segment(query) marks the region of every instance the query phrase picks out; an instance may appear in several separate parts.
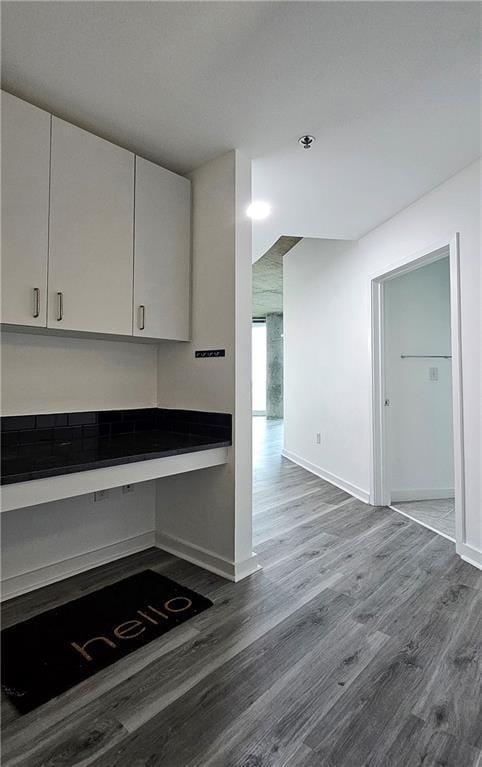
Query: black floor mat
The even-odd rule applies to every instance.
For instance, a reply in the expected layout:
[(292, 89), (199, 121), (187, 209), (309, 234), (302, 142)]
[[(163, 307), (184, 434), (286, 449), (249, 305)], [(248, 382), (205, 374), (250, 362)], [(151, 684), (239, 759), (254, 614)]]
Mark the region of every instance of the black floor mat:
[(2, 631), (2, 688), (21, 714), (25, 713), (58, 695), (211, 606), (210, 600), (151, 570), (145, 571), (122, 580)]

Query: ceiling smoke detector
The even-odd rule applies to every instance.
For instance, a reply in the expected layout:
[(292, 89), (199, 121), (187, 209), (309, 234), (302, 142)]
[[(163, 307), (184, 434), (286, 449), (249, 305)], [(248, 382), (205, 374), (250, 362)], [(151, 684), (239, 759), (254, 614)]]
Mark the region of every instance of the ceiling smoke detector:
[(305, 149), (310, 149), (315, 141), (316, 140), (314, 136), (308, 135), (303, 135), (298, 139), (298, 143)]

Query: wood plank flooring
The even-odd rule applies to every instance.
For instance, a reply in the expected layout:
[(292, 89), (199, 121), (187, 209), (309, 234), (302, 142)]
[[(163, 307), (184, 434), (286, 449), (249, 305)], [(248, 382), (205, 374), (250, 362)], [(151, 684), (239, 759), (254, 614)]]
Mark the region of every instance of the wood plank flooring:
[(3, 698), (3, 767), (114, 767), (442, 767), (477, 767), (482, 747), (481, 689), (482, 574), (455, 556), (453, 543), (389, 509), (369, 507), (281, 457), (282, 423), (254, 418), (254, 536), (263, 571), (235, 585), (157, 550), (144, 552), (7, 602), (2, 609), (4, 627), (150, 566), (213, 599), (214, 607), (22, 718)]

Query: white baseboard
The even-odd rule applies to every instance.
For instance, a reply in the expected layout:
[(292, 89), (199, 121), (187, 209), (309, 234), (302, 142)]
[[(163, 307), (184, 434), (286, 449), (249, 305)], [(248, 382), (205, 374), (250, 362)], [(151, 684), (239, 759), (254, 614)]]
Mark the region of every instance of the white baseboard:
[(413, 489), (391, 490), (391, 502), (404, 502), (424, 500), (434, 500), (454, 498), (455, 494), (454, 488), (436, 489), (425, 488), (423, 489)]
[(65, 559), (59, 562), (39, 568), (17, 575), (5, 578), (1, 584), (1, 597), (2, 601), (34, 590), (85, 571), (146, 549), (155, 546), (155, 532), (151, 531), (136, 536), (129, 539), (111, 544), (90, 552)]
[(208, 550), (176, 537), (157, 531), (156, 538), (156, 546), (165, 551), (233, 582), (237, 582), (261, 569), (257, 560), (257, 556), (254, 552), (250, 558), (241, 562), (235, 563)]
[(477, 568), (482, 570), (482, 550), (469, 545), (465, 543), (461, 543), (456, 545), (456, 550), (460, 557), (465, 561)]
[(370, 503), (370, 492), (359, 487), (304, 459), (296, 454), (284, 449), (282, 452), (282, 456), (295, 463), (310, 472), (332, 484), (367, 504)]
[(217, 556), (213, 553), (182, 540), (154, 531), (150, 531), (129, 539), (102, 547), (94, 551), (68, 558), (52, 564), (3, 579), (1, 583), (1, 601), (35, 590), (77, 574), (155, 546), (234, 582), (238, 582), (261, 569), (255, 553), (245, 561), (234, 563)]
[(234, 567), (235, 569), (234, 582), (238, 582), (251, 575), (263, 569), (258, 560), (257, 555), (254, 551), (251, 556), (246, 560), (236, 563)]

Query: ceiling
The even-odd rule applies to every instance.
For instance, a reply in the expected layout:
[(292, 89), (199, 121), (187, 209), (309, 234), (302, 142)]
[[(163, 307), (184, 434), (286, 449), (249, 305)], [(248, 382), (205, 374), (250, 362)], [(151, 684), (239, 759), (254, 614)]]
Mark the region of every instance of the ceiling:
[[(479, 155), (480, 4), (457, 2), (115, 2), (2, 2), (2, 82), (5, 89), (177, 172), (186, 172), (228, 149), (237, 148), (254, 160), (254, 191), (272, 202), (273, 217), (255, 226), (255, 252), (260, 256), (280, 235), (354, 237), (376, 225)], [(306, 151), (297, 146), (297, 138), (306, 131), (318, 137), (314, 149)]]
[[(385, 53), (389, 71), (394, 60), (398, 60), (399, 72), (392, 72), (392, 90), (381, 87), (378, 98), (374, 95), (379, 77), (373, 73), (361, 87), (371, 84), (373, 89), (364, 108), (349, 115), (306, 124), (305, 130), (318, 138), (312, 149), (304, 150), (295, 141), (255, 158), (253, 164), (253, 197), (271, 203), (272, 213), (266, 220), (253, 222), (253, 260), (259, 258), (281, 234), (333, 239), (358, 239), (478, 158), (481, 154), (480, 75), (480, 3), (416, 3), (406, 2), (401, 9), (398, 3), (385, 3), (381, 15), (393, 13), (395, 21), (392, 35), (398, 35), (398, 40), (388, 37), (380, 46), (392, 39), (394, 51)], [(352, 102), (352, 79), (351, 84), (339, 82), (339, 86), (348, 104)], [(377, 17), (382, 3), (373, 2), (366, 18)], [(367, 42), (360, 24), (360, 43)], [(412, 26), (413, 40), (406, 39)]]
[(299, 242), (301, 238), (283, 236), (258, 260), (253, 265), (252, 296), (252, 318), (265, 318), (268, 313), (283, 313), (283, 256)]

